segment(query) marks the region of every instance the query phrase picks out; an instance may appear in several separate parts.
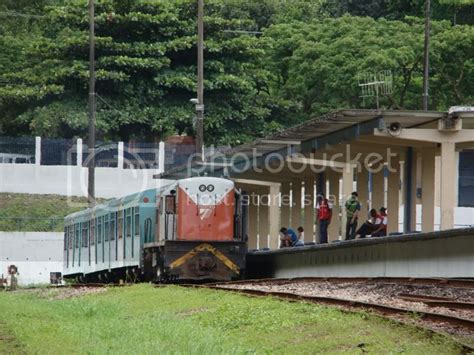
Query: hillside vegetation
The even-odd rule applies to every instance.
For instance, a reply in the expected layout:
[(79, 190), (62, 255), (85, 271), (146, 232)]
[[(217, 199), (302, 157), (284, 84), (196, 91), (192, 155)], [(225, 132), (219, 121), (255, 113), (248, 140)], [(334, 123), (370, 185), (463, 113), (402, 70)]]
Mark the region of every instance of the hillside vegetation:
[(88, 207), (86, 198), (60, 196), (58, 195), (40, 195), (0, 193), (0, 231), (63, 231), (63, 220), (66, 215)]
[[(359, 1), (309, 0), (287, 1), (261, 0), (205, 0), (205, 135), (207, 144), (238, 144), (330, 111), (343, 108), (375, 108), (375, 99), (362, 100), (358, 79), (361, 74), (390, 70), (393, 75), (393, 93), (381, 98), (381, 107), (391, 109), (421, 109), (422, 99), (423, 45), (423, 0), (367, 0)], [(194, 108), (188, 100), (196, 96), (196, 0), (97, 0), (96, 19), (96, 55), (98, 104), (97, 125), (99, 139), (162, 139), (172, 134), (193, 133)], [(86, 0), (48, 0), (22, 1), (0, 0), (0, 61), (0, 125), (4, 134), (60, 137), (85, 136), (87, 131), (88, 67), (88, 21)], [(472, 104), (474, 97), (474, 36), (472, 0), (433, 0), (430, 57), (430, 110), (445, 110), (454, 105)]]

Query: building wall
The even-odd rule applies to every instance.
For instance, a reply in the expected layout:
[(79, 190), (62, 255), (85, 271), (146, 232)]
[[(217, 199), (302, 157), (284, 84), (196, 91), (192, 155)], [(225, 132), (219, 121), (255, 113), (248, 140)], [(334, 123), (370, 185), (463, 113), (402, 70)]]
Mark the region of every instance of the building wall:
[(18, 269), (18, 281), (19, 285), (24, 286), (36, 284), (50, 284), (50, 272), (63, 272), (63, 233), (51, 232), (0, 232), (0, 276), (7, 277), (8, 265), (15, 265)]

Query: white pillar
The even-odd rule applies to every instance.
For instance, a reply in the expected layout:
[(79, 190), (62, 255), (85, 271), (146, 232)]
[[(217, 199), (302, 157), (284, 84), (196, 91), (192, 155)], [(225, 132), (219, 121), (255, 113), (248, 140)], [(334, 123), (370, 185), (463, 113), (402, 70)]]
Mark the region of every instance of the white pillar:
[[(339, 211), (340, 211), (340, 198), (339, 194), (340, 178), (340, 173), (336, 172), (331, 169), (326, 169), (327, 174), (327, 178), (329, 182), (329, 194), (325, 197), (332, 199), (334, 203), (333, 208), (333, 215), (328, 230), (328, 243), (341, 239), (341, 235), (340, 231), (341, 227), (341, 223)], [(343, 235), (345, 232), (345, 226), (342, 227)]]
[(292, 181), (292, 195), (291, 218), (291, 226), (296, 232), (296, 230), (300, 225), (301, 227), (301, 214), (302, 210), (301, 205), (301, 192), (302, 186), (301, 181), (297, 180), (293, 180), (295, 181)]
[(451, 142), (443, 142), (441, 145), (441, 194), (440, 198), (441, 210), (441, 224), (440, 229), (443, 230), (452, 229), (454, 226), (454, 213), (456, 201), (456, 168), (457, 170), (456, 164), (455, 143)]
[[(353, 168), (350, 164), (346, 164), (346, 166), (343, 171), (342, 178), (342, 196), (340, 199), (343, 207), (346, 200), (350, 198), (351, 194), (353, 191), (353, 179), (354, 173)], [(345, 211), (343, 209), (341, 223), (342, 234), (344, 235), (347, 218)]]
[(304, 241), (305, 243), (309, 242), (313, 242), (314, 238), (315, 215), (314, 202), (314, 178), (307, 178), (304, 182)]
[(269, 246), (267, 245), (268, 241), (268, 236), (270, 232), (269, 223), (270, 219), (269, 206), (269, 194), (264, 192), (259, 195), (258, 218), (259, 218), (258, 223), (258, 249), (268, 248)]
[[(369, 176), (366, 165), (362, 165), (361, 170), (357, 176), (357, 190), (359, 197), (359, 201), (361, 204), (361, 210), (359, 214), (359, 223), (365, 222), (368, 216), (369, 202), (369, 193), (368, 184)], [(345, 230), (342, 231), (345, 233)]]
[(41, 165), (41, 137), (35, 137), (35, 165)]
[(435, 200), (435, 153), (434, 149), (426, 149), (422, 151), (422, 185), (422, 232), (430, 232), (434, 230), (434, 222)]
[(83, 146), (83, 140), (79, 138), (76, 143), (76, 150), (77, 154), (76, 159), (76, 164), (78, 167), (82, 167)]
[(388, 233), (399, 232), (399, 218), (400, 196), (400, 163), (398, 155), (396, 158), (392, 160), (392, 164), (388, 167), (391, 169), (394, 169), (394, 171), (389, 171), (387, 186), (387, 198), (388, 220)]
[(276, 185), (270, 185), (269, 190), (269, 207), (268, 209), (269, 239), (266, 243), (270, 249), (278, 249), (279, 245), (279, 228), (280, 224), (279, 215), (279, 205), (280, 185), (274, 184)]
[(159, 173), (163, 173), (165, 170), (165, 143), (161, 141), (159, 144), (159, 152), (158, 169)]
[(118, 166), (117, 164), (118, 169), (123, 169), (124, 167), (124, 144), (123, 142), (119, 142), (118, 145), (118, 158), (117, 156), (118, 162)]

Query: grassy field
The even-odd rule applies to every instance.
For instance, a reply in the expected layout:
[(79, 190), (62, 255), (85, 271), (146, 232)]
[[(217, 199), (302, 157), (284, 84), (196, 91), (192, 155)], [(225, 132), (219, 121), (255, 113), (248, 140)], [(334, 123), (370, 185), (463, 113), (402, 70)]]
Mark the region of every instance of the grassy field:
[(55, 195), (36, 195), (20, 194), (0, 193), (0, 231), (62, 231), (63, 227), (63, 218), (69, 214), (82, 209), (87, 208), (87, 203), (86, 198), (70, 197)]
[(70, 298), (63, 298), (64, 290), (40, 290), (11, 293), (0, 293), (0, 352), (16, 353), (63, 354), (74, 353), (123, 354), (127, 353), (140, 354), (188, 353), (193, 354), (242, 353), (361, 353), (384, 354), (404, 353), (419, 354), (459, 354), (459, 347), (446, 338), (432, 335), (409, 326), (401, 326), (373, 315), (362, 313), (345, 313), (332, 308), (301, 303), (290, 303), (268, 298), (253, 298), (219, 291), (186, 289), (175, 286), (157, 288), (143, 284), (129, 287), (109, 289), (103, 292)]

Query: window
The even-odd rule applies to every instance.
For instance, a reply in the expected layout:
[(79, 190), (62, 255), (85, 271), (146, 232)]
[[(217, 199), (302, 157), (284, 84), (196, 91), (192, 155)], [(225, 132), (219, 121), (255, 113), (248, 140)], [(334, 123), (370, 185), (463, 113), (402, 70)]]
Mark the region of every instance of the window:
[(175, 196), (173, 195), (170, 195), (166, 196), (166, 206), (165, 210), (166, 214), (174, 214), (176, 213), (176, 209)]
[(65, 252), (68, 248), (67, 243), (68, 245), (68, 229), (66, 226), (64, 229), (64, 242), (63, 249)]
[(132, 220), (132, 215), (131, 217), (132, 209), (131, 210), (130, 208), (126, 210), (126, 237), (131, 237), (131, 230), (132, 224), (131, 226)]
[(88, 236), (89, 222), (84, 222), (82, 227), (82, 247), (88, 247)]
[(458, 199), (460, 207), (474, 207), (474, 150), (466, 150), (459, 153), (459, 174), (458, 191), (459, 197)]
[(137, 206), (135, 209), (134, 230), (134, 234), (136, 235), (140, 235), (140, 221), (139, 210)]
[(93, 245), (95, 244), (95, 227), (97, 224), (97, 219), (92, 219), (90, 222), (91, 225), (90, 230), (90, 244)]
[(119, 239), (123, 238), (123, 211), (119, 211), (118, 214), (118, 237)]
[(73, 228), (74, 228), (73, 226), (69, 226), (69, 249), (72, 249), (74, 241), (74, 232)]
[(115, 217), (115, 213), (111, 213), (110, 218), (110, 240), (115, 240), (116, 232)]
[(78, 248), (79, 248), (80, 232), (80, 224), (78, 223), (76, 224), (75, 233), (75, 247)]
[(97, 241), (100, 245), (102, 242), (102, 217), (100, 217), (98, 218), (97, 233)]
[(104, 217), (104, 242), (107, 242), (109, 239), (109, 222), (109, 216), (107, 215), (105, 216)]

